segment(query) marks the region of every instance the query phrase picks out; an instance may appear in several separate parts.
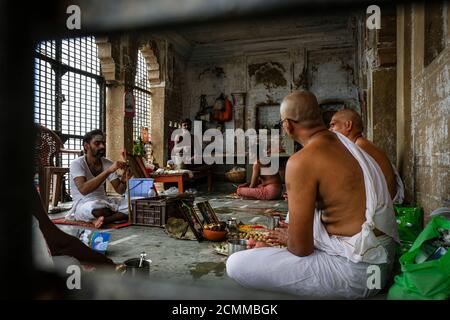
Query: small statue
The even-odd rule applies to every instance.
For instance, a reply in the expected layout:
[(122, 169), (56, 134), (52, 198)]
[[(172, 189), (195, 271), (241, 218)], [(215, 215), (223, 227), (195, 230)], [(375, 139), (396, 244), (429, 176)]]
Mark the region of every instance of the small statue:
[(152, 143), (150, 139), (149, 131), (147, 127), (142, 127), (141, 130), (141, 139), (143, 147), (144, 153), (143, 159), (144, 161), (144, 165), (147, 167), (155, 167), (153, 166), (155, 159), (153, 155), (153, 147)]

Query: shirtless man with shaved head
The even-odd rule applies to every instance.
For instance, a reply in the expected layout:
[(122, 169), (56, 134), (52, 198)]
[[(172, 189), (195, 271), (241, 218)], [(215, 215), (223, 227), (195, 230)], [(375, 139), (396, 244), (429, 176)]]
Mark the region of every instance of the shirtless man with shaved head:
[(251, 249), (233, 254), (227, 261), (227, 272), (230, 277), (245, 286), (263, 289), (280, 291), (311, 298), (363, 298), (374, 294), (378, 291), (367, 287), (367, 269), (371, 264), (379, 265), (381, 272), (381, 282), (384, 287), (392, 265), (395, 252), (394, 239), (397, 239), (396, 226), (392, 203), (381, 170), (369, 156), (341, 134), (330, 132), (324, 124), (316, 98), (312, 93), (305, 91), (294, 91), (282, 101), (280, 112), (283, 129), (292, 138), (303, 145), (302, 149), (290, 157), (286, 169), (286, 181), (290, 219), (288, 227), (285, 231), (285, 244), (280, 236), (278, 243), (286, 245), (287, 248), (265, 248)]
[(341, 133), (348, 138), (365, 151), (377, 162), (383, 172), (391, 196), (394, 202), (402, 202), (403, 198), (403, 184), (398, 174), (395, 170), (385, 152), (376, 146), (370, 141), (362, 136), (363, 130), (363, 123), (360, 115), (355, 111), (351, 109), (343, 109), (334, 114), (330, 123), (330, 130)]

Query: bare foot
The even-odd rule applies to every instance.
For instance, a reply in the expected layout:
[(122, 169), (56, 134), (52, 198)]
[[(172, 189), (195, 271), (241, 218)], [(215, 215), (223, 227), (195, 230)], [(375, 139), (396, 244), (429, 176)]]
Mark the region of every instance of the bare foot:
[(100, 228), (102, 225), (104, 221), (104, 216), (101, 216), (99, 217), (93, 221), (93, 224), (95, 228)]

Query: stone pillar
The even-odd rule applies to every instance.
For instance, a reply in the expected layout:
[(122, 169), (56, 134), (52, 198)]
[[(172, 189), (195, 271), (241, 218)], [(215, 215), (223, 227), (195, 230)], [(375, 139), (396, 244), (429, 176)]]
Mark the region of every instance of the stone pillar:
[(372, 71), (372, 82), (371, 99), (373, 111), (372, 113), (373, 129), (373, 143), (385, 151), (392, 163), (396, 163), (396, 95), (396, 67), (390, 68), (380, 68)]
[(411, 5), (407, 4), (403, 5), (399, 5), (397, 9), (397, 161), (396, 165), (405, 185), (405, 203), (411, 203), (415, 202), (414, 195), (414, 170), (413, 166), (414, 160), (412, 130), (411, 97), (411, 73), (412, 69), (411, 60), (411, 43), (412, 39), (411, 28)]
[(153, 146), (153, 154), (155, 158), (156, 163), (162, 166), (166, 163), (167, 159), (168, 145), (167, 143), (168, 139), (168, 126), (166, 125), (167, 121), (165, 121), (165, 87), (154, 87), (151, 89), (152, 97), (152, 104), (151, 131), (151, 139)]
[[(124, 108), (123, 103), (125, 87), (120, 84), (116, 84), (107, 87), (106, 94), (106, 141), (107, 149), (106, 157), (113, 161), (121, 159), (122, 152), (125, 148), (125, 129)], [(107, 193), (115, 192), (111, 185), (107, 182)]]
[(124, 115), (123, 103), (124, 91), (124, 85), (115, 85), (107, 88), (106, 95), (106, 103), (108, 107), (106, 114), (106, 129), (107, 135), (106, 140), (107, 146), (107, 157), (112, 160), (120, 159), (121, 153), (125, 147)]
[(393, 164), (396, 164), (396, 140), (397, 130), (396, 126), (397, 122), (396, 97), (396, 85), (397, 81), (396, 70), (396, 38), (397, 24), (395, 7), (389, 6), (383, 8), (383, 14), (381, 23), (382, 27), (380, 30), (369, 30), (367, 35), (368, 47), (365, 52), (368, 65), (367, 78), (368, 105), (367, 109), (368, 119), (367, 137), (371, 140), (378, 146), (385, 151)]
[[(96, 41), (101, 65), (102, 73), (107, 83), (106, 98), (106, 156), (113, 161), (122, 159), (122, 153), (124, 149), (131, 151), (133, 143), (132, 129), (133, 123), (133, 118), (124, 118), (124, 94), (126, 86), (134, 83), (134, 72), (136, 65), (138, 44), (134, 38), (126, 35), (115, 37), (98, 37)], [(115, 192), (111, 186), (107, 183), (107, 192)]]

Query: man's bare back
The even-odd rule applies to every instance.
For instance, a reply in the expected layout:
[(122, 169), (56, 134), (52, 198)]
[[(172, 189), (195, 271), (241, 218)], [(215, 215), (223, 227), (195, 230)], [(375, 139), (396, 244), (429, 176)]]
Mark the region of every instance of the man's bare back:
[(396, 193), (396, 183), (395, 174), (392, 166), (390, 161), (383, 151), (377, 147), (370, 141), (363, 137), (359, 137), (355, 143), (361, 148), (369, 154), (377, 163), (380, 167), (383, 173), (386, 180), (389, 192), (392, 198), (394, 198)]
[[(281, 179), (278, 171), (276, 174), (270, 175), (264, 175), (261, 173), (260, 172), (259, 178), (262, 185), (265, 186), (271, 184), (281, 184)], [(258, 162), (258, 163), (254, 165), (257, 165), (261, 168), (268, 167), (271, 165), (263, 165)]]
[(362, 136), (363, 128), (363, 122), (361, 116), (355, 111), (351, 109), (344, 109), (335, 113), (332, 118), (330, 124), (330, 129), (334, 131), (342, 134), (351, 140), (371, 156), (379, 165), (384, 175), (391, 198), (393, 199), (397, 192), (396, 188), (397, 188), (396, 180), (394, 170), (386, 154), (381, 149), (377, 147), (371, 142)]
[(365, 220), (365, 190), (363, 173), (357, 161), (334, 134), (325, 130), (316, 134), (306, 146), (290, 158), (287, 167), (286, 181), (288, 185), (289, 201), (289, 209), (293, 214), (297, 203), (291, 203), (297, 199), (292, 199), (291, 195), (299, 193), (302, 191), (289, 188), (289, 184), (301, 188), (301, 185), (289, 183), (294, 179), (298, 180), (300, 178), (296, 172), (304, 164), (308, 165), (309, 177), (317, 180), (316, 207), (322, 211), (322, 222), (330, 235), (352, 236), (361, 231), (361, 227)]

